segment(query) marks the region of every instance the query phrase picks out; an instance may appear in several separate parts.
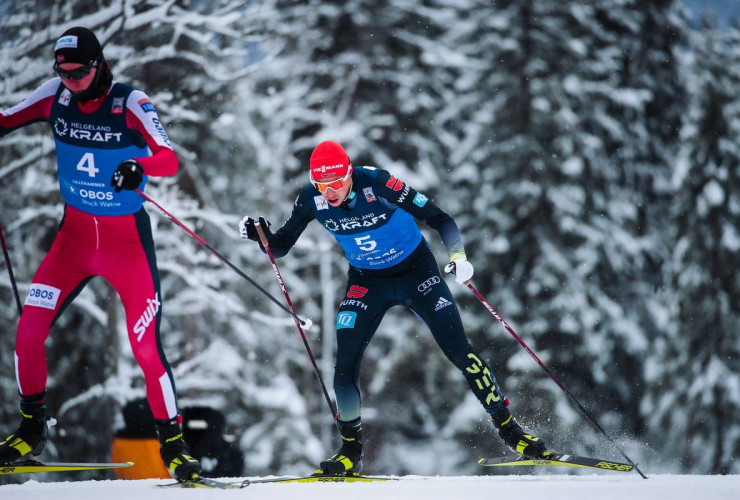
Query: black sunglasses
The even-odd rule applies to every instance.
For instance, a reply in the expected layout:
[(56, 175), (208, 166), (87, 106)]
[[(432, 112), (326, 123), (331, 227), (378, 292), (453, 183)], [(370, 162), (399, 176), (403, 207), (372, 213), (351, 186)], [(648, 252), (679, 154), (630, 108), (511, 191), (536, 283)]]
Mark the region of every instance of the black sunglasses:
[(57, 73), (62, 80), (79, 80), (89, 75), (93, 67), (97, 67), (97, 61), (93, 61), (88, 64), (84, 66), (79, 67), (72, 70), (66, 70), (59, 68), (59, 64), (55, 62), (53, 66), (53, 70)]

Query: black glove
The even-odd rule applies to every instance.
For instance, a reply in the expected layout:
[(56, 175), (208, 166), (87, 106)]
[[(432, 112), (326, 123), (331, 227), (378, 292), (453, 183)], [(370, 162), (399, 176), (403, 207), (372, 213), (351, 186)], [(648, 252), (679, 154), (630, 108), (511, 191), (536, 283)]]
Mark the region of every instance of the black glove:
[(129, 190), (133, 190), (139, 187), (143, 179), (144, 170), (140, 163), (135, 160), (126, 160), (119, 165), (113, 174), (110, 185), (114, 187), (117, 193), (124, 189)]
[(257, 232), (256, 225), (259, 223), (267, 235), (271, 234), (269, 230), (271, 223), (263, 217), (259, 217), (259, 219), (255, 219), (249, 216), (245, 216), (240, 222), (239, 226), (240, 230), (240, 235), (242, 239), (248, 239), (254, 241), (259, 241), (259, 236)]

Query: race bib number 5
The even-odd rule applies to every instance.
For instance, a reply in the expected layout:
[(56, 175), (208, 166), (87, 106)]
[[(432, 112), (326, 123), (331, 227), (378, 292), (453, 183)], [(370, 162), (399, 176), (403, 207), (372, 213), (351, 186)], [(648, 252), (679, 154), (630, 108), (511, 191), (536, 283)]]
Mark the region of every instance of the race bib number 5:
[(374, 250), (377, 246), (377, 242), (371, 239), (370, 235), (355, 238), (355, 241), (359, 249), (365, 251), (370, 251)]

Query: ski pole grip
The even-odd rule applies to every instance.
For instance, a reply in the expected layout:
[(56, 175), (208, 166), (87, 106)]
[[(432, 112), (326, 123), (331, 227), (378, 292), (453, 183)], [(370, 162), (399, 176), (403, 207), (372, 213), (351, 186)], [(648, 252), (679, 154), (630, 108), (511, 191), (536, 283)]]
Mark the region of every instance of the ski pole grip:
[(255, 225), (260, 241), (263, 247), (267, 248), (269, 245), (266, 235), (261, 225), (258, 221)]

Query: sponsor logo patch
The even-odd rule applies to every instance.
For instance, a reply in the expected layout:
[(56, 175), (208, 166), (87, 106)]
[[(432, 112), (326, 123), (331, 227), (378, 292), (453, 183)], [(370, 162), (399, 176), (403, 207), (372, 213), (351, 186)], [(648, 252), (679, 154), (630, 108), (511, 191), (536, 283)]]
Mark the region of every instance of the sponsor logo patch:
[(65, 89), (60, 95), (58, 103), (64, 106), (69, 106), (69, 105), (71, 98), (71, 92), (67, 89), (65, 87)]
[(435, 311), (438, 311), (448, 306), (452, 305), (452, 302), (448, 300), (443, 297), (440, 297), (435, 307)]
[(25, 305), (45, 308), (55, 310), (61, 290), (54, 287), (42, 284), (32, 283), (25, 301)]
[(635, 468), (631, 465), (625, 464), (620, 464), (602, 461), (595, 465), (595, 467), (611, 470), (629, 471)]
[(54, 131), (58, 136), (63, 137), (69, 134), (69, 138), (78, 140), (109, 143), (107, 142), (121, 142), (123, 133), (119, 132), (112, 132), (113, 129), (110, 126), (98, 125), (87, 123), (72, 122), (68, 123), (60, 117), (54, 121)]
[(155, 128), (159, 134), (164, 143), (169, 147), (171, 147), (171, 145), (168, 137), (164, 129), (161, 124), (161, 123), (156, 117), (152, 117), (152, 122), (155, 126)]
[(409, 193), (411, 189), (409, 185), (405, 185), (405, 187), (403, 190), (402, 194), (398, 197), (397, 204), (400, 204), (404, 202)]
[(356, 307), (365, 310), (369, 309), (368, 308), (367, 304), (361, 301), (353, 299), (345, 299), (340, 303), (340, 307), (344, 307), (347, 306), (352, 307)]
[(73, 35), (69, 35), (58, 39), (55, 48), (55, 52), (61, 49), (73, 48), (77, 48), (78, 44), (78, 37)]
[(314, 199), (315, 204), (317, 210), (326, 210), (330, 207), (329, 206), (328, 202), (322, 197), (324, 196), (315, 196)]
[(66, 135), (68, 131), (68, 127), (67, 122), (63, 119), (58, 117), (55, 121), (54, 125), (54, 129), (57, 135), (62, 137)]
[(315, 179), (319, 180), (332, 177), (336, 175), (334, 172), (338, 170), (344, 170), (345, 167), (342, 163), (334, 165), (323, 165), (312, 170), (313, 174)]
[(324, 226), (329, 230), (333, 232), (337, 231), (339, 228), (337, 222), (332, 219), (328, 219), (324, 222)]
[(362, 217), (356, 216), (338, 220), (342, 230), (349, 230), (372, 227), (381, 222), (387, 220), (386, 214), (384, 213), (377, 215), (370, 213), (360, 216)]
[(155, 319), (161, 305), (158, 295), (156, 292), (153, 299), (147, 299), (147, 305), (144, 311), (134, 326), (134, 333), (137, 334), (137, 342), (140, 342), (146, 331), (146, 329)]
[(441, 282), (440, 276), (433, 276), (422, 283), (417, 286), (417, 290), (425, 295), (430, 291), (432, 286)]
[(114, 98), (112, 104), (111, 113), (114, 114), (121, 114), (123, 113), (124, 105), (124, 98)]
[(356, 285), (352, 285), (347, 293), (347, 297), (352, 298), (360, 298), (364, 296), (368, 292), (368, 288), (363, 287)]
[(140, 100), (137, 103), (141, 108), (144, 112), (155, 112), (155, 110), (154, 106), (148, 98), (144, 98)]
[(82, 198), (102, 200), (113, 201), (113, 193), (109, 191), (98, 191), (86, 189), (79, 189), (79, 196)]
[(404, 188), (404, 183), (398, 179), (394, 176), (391, 176), (391, 177), (386, 184), (386, 186), (394, 191), (399, 191)]
[(363, 188), (363, 193), (365, 197), (367, 202), (373, 202), (377, 200), (377, 199), (373, 192), (372, 187), (365, 187), (367, 188)]
[(357, 313), (349, 311), (343, 311), (337, 315), (337, 320), (336, 329), (353, 328), (355, 324)]
[(420, 207), (422, 207), (427, 203), (428, 199), (428, 197), (421, 193), (417, 193), (414, 198), (413, 201), (414, 204)]

